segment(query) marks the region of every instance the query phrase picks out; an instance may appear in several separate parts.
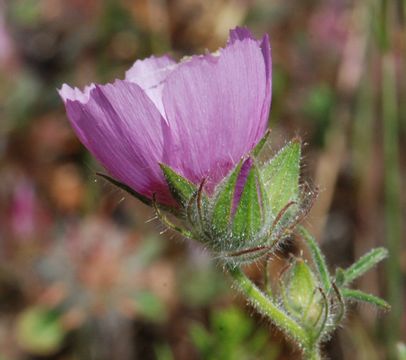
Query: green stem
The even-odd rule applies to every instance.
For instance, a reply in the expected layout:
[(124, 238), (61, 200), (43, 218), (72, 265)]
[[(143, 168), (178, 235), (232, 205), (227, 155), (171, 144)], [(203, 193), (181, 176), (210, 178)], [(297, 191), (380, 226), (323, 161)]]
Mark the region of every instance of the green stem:
[(316, 347), (314, 347), (311, 351), (306, 353), (305, 355), (307, 360), (321, 360), (322, 358), (320, 354), (320, 352), (318, 348)]
[[(293, 319), (283, 311), (253, 283), (244, 273), (239, 267), (235, 267), (231, 266), (227, 266), (228, 271), (233, 278), (239, 289), (246, 297), (253, 306), (261, 313), (269, 318), (272, 322), (289, 336), (295, 340), (299, 345), (305, 349), (308, 349), (310, 344), (310, 340), (308, 335), (304, 329)], [(311, 359), (317, 359), (319, 358), (312, 357)]]
[(270, 276), (270, 260), (269, 257), (266, 261), (265, 267), (264, 280), (264, 287), (267, 295), (271, 298), (273, 297), (271, 285)]
[(388, 298), (389, 302), (392, 306), (392, 310), (388, 317), (387, 328), (386, 332), (390, 348), (390, 359), (396, 359), (395, 349), (395, 345), (400, 336), (402, 313), (402, 275), (400, 263), (400, 259), (402, 240), (402, 217), (400, 198), (401, 200), (401, 185), (399, 163), (399, 125), (397, 97), (397, 82), (395, 60), (394, 55), (389, 52), (383, 55), (382, 72), (383, 78), (382, 101), (382, 114), (384, 142), (385, 190), (385, 216), (386, 238), (390, 261), (387, 262), (387, 276)]

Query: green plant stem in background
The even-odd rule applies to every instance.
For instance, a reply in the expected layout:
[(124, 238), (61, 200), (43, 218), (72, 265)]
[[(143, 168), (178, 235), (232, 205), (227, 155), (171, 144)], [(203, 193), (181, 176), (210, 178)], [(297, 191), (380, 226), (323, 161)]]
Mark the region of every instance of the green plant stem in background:
[(386, 338), (388, 346), (389, 359), (397, 359), (396, 344), (399, 339), (402, 315), (402, 305), (403, 301), (402, 290), (402, 276), (400, 264), (401, 234), (400, 176), (399, 163), (399, 117), (397, 100), (396, 63), (392, 52), (391, 31), (391, 22), (388, 17), (391, 12), (393, 3), (383, 0), (378, 1), (379, 16), (374, 18), (378, 23), (377, 39), (382, 55), (382, 87), (381, 91), (382, 101), (382, 113), (384, 160), (385, 219), (385, 236), (390, 259), (387, 263), (386, 272), (388, 299), (392, 309), (387, 319), (386, 326)]
[(396, 358), (396, 343), (399, 339), (400, 333), (400, 327), (402, 316), (402, 279), (400, 263), (401, 237), (401, 222), (400, 189), (399, 150), (399, 141), (398, 136), (399, 132), (396, 83), (395, 62), (392, 54), (388, 53), (383, 55), (382, 64), (383, 83), (382, 94), (382, 111), (384, 142), (385, 191), (385, 220), (386, 238), (390, 261), (387, 262), (387, 270), (386, 274), (388, 287), (388, 300), (393, 309), (389, 315), (386, 330), (391, 360)]

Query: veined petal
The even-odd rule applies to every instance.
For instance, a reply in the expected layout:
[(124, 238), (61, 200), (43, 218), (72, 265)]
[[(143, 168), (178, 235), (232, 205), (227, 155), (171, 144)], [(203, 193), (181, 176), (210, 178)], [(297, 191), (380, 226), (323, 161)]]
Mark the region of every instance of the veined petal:
[(95, 89), (95, 84), (91, 84), (85, 87), (83, 91), (77, 88), (78, 87), (72, 88), (64, 83), (62, 87), (59, 91), (59, 94), (62, 98), (65, 103), (68, 100), (76, 101), (75, 100), (85, 103), (88, 102), (90, 95), (91, 90)]
[(236, 41), (241, 41), (245, 39), (250, 39), (256, 41), (257, 41), (253, 36), (251, 32), (248, 28), (244, 27), (237, 27), (234, 29), (230, 30), (228, 44), (232, 44)]
[(263, 134), (268, 120), (262, 115), (267, 99), (267, 69), (262, 50), (258, 42), (250, 37), (237, 38), (230, 41), (227, 47), (221, 51), (219, 56), (210, 55), (195, 57), (188, 61), (180, 64), (166, 79), (163, 91), (163, 102), (169, 125), (168, 143), (165, 144), (164, 163), (169, 164), (181, 174), (197, 184), (205, 177), (209, 177), (209, 183), (217, 184), (228, 172), (257, 142)]
[(269, 43), (267, 35), (260, 41), (256, 40), (248, 29), (238, 28), (231, 31), (227, 46), (214, 54), (190, 57), (177, 64), (169, 56), (155, 57), (136, 61), (131, 69), (126, 72), (126, 81), (118, 81), (112, 85), (99, 86), (92, 84), (83, 91), (64, 85), (60, 91), (73, 127), (83, 143), (117, 180), (132, 188), (136, 192), (150, 198), (155, 191), (160, 203), (174, 204), (158, 163), (164, 163), (195, 184), (207, 179), (205, 190), (211, 191), (254, 146), (263, 135), (267, 123), (271, 91), (271, 63)]
[(163, 83), (167, 77), (174, 69), (177, 65), (175, 61), (166, 55), (161, 57), (156, 57), (152, 56), (143, 60), (137, 60), (130, 69), (126, 72), (125, 79), (128, 81), (138, 84), (146, 93), (157, 107), (163, 117), (165, 117), (164, 108), (162, 102), (162, 95)]
[(81, 141), (109, 172), (112, 176), (141, 194), (151, 198), (153, 193), (156, 192), (158, 201), (168, 204), (173, 202), (161, 171), (158, 164), (161, 160), (163, 151), (163, 128), (166, 124), (156, 107), (142, 89), (136, 84), (125, 81), (117, 80), (114, 84), (102, 85), (96, 85), (82, 93), (76, 89), (71, 89), (66, 85), (60, 90), (60, 94), (64, 101), (70, 121)]
[(244, 27), (238, 27), (230, 31), (229, 39), (228, 43), (232, 44), (237, 41), (241, 41), (245, 39), (250, 39), (258, 42), (258, 43), (261, 48), (264, 62), (265, 66), (266, 76), (266, 95), (262, 111), (261, 119), (266, 122), (269, 116), (270, 105), (271, 101), (272, 87), (272, 62), (271, 55), (270, 40), (268, 34), (264, 35), (261, 41), (257, 41), (253, 36), (249, 29)]
[[(265, 99), (262, 110), (261, 121), (267, 123), (268, 121), (271, 101), (272, 91), (272, 60), (271, 53), (270, 40), (268, 34), (265, 34), (260, 44), (263, 56), (265, 66), (266, 78), (266, 94)], [(258, 135), (261, 136), (263, 135)]]

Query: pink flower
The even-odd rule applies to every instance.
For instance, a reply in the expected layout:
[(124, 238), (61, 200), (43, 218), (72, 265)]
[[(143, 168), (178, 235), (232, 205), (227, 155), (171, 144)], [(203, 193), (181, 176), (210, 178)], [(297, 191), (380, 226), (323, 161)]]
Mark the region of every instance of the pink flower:
[(37, 211), (37, 200), (35, 190), (32, 183), (27, 179), (21, 179), (16, 182), (16, 185), (13, 191), (10, 213), (10, 224), (14, 234), (20, 237), (28, 238), (35, 235)]
[(59, 92), (64, 101), (70, 122), (81, 141), (110, 173), (116, 179), (150, 200), (155, 192), (159, 203), (172, 205), (173, 201), (159, 164), (162, 163), (169, 166), (194, 184), (198, 184), (207, 177), (207, 191), (211, 191), (259, 141), (266, 129), (271, 97), (271, 60), (269, 40), (266, 34), (261, 41), (256, 40), (247, 29), (238, 28), (231, 31), (227, 46), (216, 53), (188, 58), (177, 63), (167, 56), (150, 58), (136, 61), (123, 80), (117, 80), (112, 84), (87, 86), (84, 91), (64, 85)]

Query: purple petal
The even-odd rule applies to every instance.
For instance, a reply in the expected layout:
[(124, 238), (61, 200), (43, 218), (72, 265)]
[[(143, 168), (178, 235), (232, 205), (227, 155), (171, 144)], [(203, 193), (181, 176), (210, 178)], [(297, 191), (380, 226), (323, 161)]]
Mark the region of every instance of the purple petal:
[(230, 30), (228, 44), (232, 44), (236, 41), (241, 41), (245, 39), (250, 39), (256, 41), (257, 41), (253, 36), (251, 32), (248, 28), (244, 27), (237, 27), (234, 29)]
[(86, 88), (82, 91), (75, 87), (76, 88), (71, 88), (71, 87), (65, 84), (62, 87), (59, 91), (59, 94), (62, 98), (65, 104), (68, 100), (76, 101), (75, 100), (82, 102), (80, 103), (84, 103), (88, 102), (90, 95), (91, 90), (95, 89), (95, 84), (92, 83), (91, 85), (84, 87)]
[(232, 44), (237, 41), (241, 41), (245, 39), (251, 39), (257, 41), (262, 51), (266, 72), (266, 97), (265, 99), (261, 117), (262, 121), (267, 121), (269, 114), (271, 100), (272, 88), (272, 70), (271, 51), (269, 37), (266, 33), (260, 42), (256, 40), (249, 29), (244, 27), (238, 27), (230, 31), (229, 39), (228, 43)]
[[(166, 79), (163, 91), (163, 102), (171, 132), (167, 136), (168, 142), (165, 146), (164, 162), (173, 167), (183, 175), (196, 184), (207, 176), (215, 186), (227, 173), (257, 142), (263, 134), (268, 120), (264, 116), (264, 110), (267, 106), (267, 69), (262, 50), (258, 42), (247, 37), (233, 37), (229, 44), (218, 56), (211, 55), (196, 57), (179, 65)], [(243, 32), (236, 33), (242, 36)]]
[(263, 108), (262, 109), (262, 115), (261, 119), (265, 122), (268, 122), (270, 108), (272, 92), (272, 62), (271, 53), (270, 42), (268, 34), (265, 34), (260, 44), (262, 52), (265, 65), (266, 77), (266, 95)]
[(109, 172), (114, 177), (132, 188), (136, 191), (150, 198), (155, 191), (159, 202), (168, 204), (172, 202), (168, 189), (158, 164), (162, 160), (163, 146), (163, 128), (167, 124), (152, 102), (141, 88), (133, 83), (118, 80), (114, 83), (102, 86), (96, 85), (82, 93), (76, 89), (72, 89), (64, 85), (60, 92), (65, 104), (68, 116), (74, 129), (82, 142)]
[(203, 178), (208, 178), (209, 192), (261, 138), (266, 128), (271, 96), (271, 62), (269, 42), (267, 35), (260, 41), (256, 40), (248, 29), (238, 28), (230, 32), (228, 46), (215, 55), (195, 56), (177, 64), (167, 56), (137, 61), (126, 74), (126, 81), (118, 81), (112, 85), (99, 86), (93, 84), (82, 91), (64, 85), (60, 91), (72, 124), (82, 142), (116, 179), (124, 183), (149, 198), (156, 191), (159, 201), (168, 205), (173, 203), (158, 163), (165, 163), (196, 184), (200, 183)]
[(146, 93), (157, 107), (163, 117), (165, 117), (164, 108), (162, 102), (162, 95), (163, 83), (167, 77), (173, 70), (176, 66), (176, 62), (168, 56), (157, 57), (151, 56), (152, 57), (142, 60), (137, 60), (133, 65), (126, 73), (125, 79), (139, 85)]
[(234, 215), (241, 198), (246, 182), (247, 179), (253, 163), (252, 158), (247, 158), (244, 162), (241, 168), (241, 170), (238, 176), (235, 188), (233, 202), (232, 210), (232, 214)]

